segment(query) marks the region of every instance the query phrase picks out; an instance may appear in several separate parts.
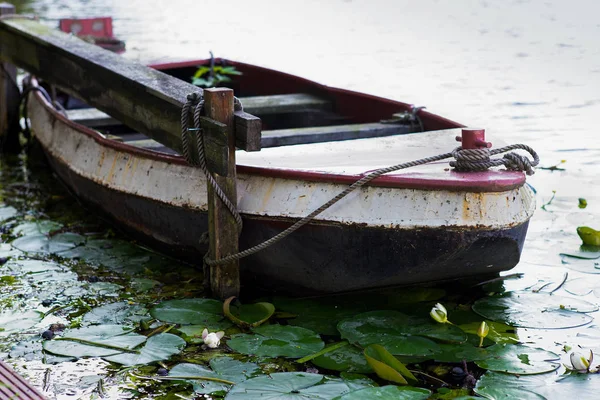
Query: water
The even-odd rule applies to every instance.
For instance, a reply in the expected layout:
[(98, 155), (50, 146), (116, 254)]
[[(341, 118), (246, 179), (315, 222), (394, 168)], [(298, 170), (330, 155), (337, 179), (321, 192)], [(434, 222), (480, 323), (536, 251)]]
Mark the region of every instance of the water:
[[(45, 23), (56, 26), (60, 17), (113, 16), (115, 34), (127, 43), (127, 57), (147, 62), (156, 60), (206, 58), (210, 50), (217, 56), (260, 65), (308, 78), (330, 86), (340, 87), (425, 106), (431, 111), (462, 123), (487, 129), (487, 139), (497, 146), (503, 143), (527, 143), (538, 151), (545, 167), (560, 164), (564, 170), (539, 170), (527, 181), (537, 189), (538, 209), (531, 223), (521, 263), (512, 272), (525, 272), (525, 279), (507, 283), (508, 288), (537, 287), (546, 292), (558, 287), (568, 273), (567, 282), (584, 277), (589, 287), (600, 287), (600, 276), (576, 271), (561, 264), (560, 251), (578, 247), (577, 226), (586, 225), (600, 229), (600, 136), (592, 119), (600, 112), (600, 23), (597, 16), (600, 11), (600, 3), (594, 0), (562, 1), (558, 0), (504, 1), (465, 0), (458, 2), (443, 1), (367, 0), (304, 1), (232, 0), (226, 2), (173, 0), (166, 2), (155, 0), (106, 1), (41, 0), (19, 2), (21, 9), (39, 14)], [(563, 332), (543, 332), (535, 343), (559, 341)], [(600, 301), (592, 292), (582, 297), (596, 304)], [(578, 198), (586, 198), (588, 205), (584, 210), (578, 207)], [(566, 294), (563, 286), (555, 293)], [(543, 210), (539, 207), (553, 199)]]

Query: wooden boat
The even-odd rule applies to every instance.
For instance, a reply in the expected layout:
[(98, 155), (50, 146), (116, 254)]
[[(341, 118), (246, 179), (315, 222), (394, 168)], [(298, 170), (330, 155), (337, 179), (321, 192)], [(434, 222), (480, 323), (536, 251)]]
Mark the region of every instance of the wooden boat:
[[(492, 274), (514, 267), (518, 263), (535, 200), (522, 172), (495, 170), (480, 172), (456, 172), (444, 161), (384, 175), (334, 205), (298, 231), (269, 248), (241, 260), (242, 283), (300, 293), (329, 293), (457, 279)], [(417, 112), (408, 104), (326, 86), (280, 72), (248, 64), (219, 59), (212, 62), (233, 66), (242, 73), (231, 85), (247, 112), (263, 119), (262, 151), (253, 153), (237, 152), (238, 206), (244, 221), (239, 249), (248, 248), (272, 237), (332, 198), (370, 170), (453, 150), (462, 125), (423, 110)], [(31, 92), (28, 104), (32, 130), (60, 179), (80, 198), (99, 208), (134, 235), (177, 257), (198, 262), (208, 248), (198, 240), (207, 229), (207, 182), (201, 170), (187, 164), (182, 156), (141, 134), (132, 131), (109, 116), (91, 108), (57, 111), (40, 92)], [(187, 81), (201, 65), (210, 65), (210, 59), (157, 65), (153, 67)]]
[(73, 34), (88, 42), (99, 46), (105, 49), (119, 54), (125, 52), (125, 43), (113, 36), (113, 32), (112, 17), (96, 17), (94, 18), (68, 18), (59, 20), (59, 29), (64, 32)]

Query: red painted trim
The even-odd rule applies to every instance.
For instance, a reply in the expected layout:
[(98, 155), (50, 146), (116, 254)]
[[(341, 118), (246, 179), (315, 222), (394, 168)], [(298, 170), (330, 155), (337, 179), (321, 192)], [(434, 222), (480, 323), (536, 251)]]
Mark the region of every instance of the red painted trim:
[[(478, 173), (463, 173), (449, 172), (449, 179), (430, 178), (426, 174), (410, 173), (383, 176), (372, 181), (369, 185), (374, 186), (434, 190), (447, 190), (454, 191), (461, 190), (473, 192), (494, 192), (507, 191), (522, 186), (525, 182), (525, 175), (520, 172), (498, 171), (489, 171)], [(95, 131), (72, 121), (56, 111), (43, 97), (40, 93), (34, 92), (37, 100), (59, 120), (74, 129), (92, 138), (100, 145), (130, 154), (158, 161), (183, 165), (188, 165), (181, 156), (176, 156), (139, 148), (105, 138)], [(308, 181), (349, 184), (361, 178), (364, 175), (350, 175), (332, 174), (317, 172), (280, 169), (273, 169), (238, 165), (237, 170), (240, 174), (248, 174), (285, 179), (295, 179)], [(298, 82), (302, 82), (324, 90), (339, 97), (351, 96), (355, 97), (360, 96), (362, 100), (375, 100), (395, 106), (410, 108), (407, 104), (360, 93), (334, 88), (330, 88), (320, 84), (276, 71), (237, 62), (226, 61), (233, 65), (261, 70), (295, 78)], [(462, 125), (439, 116), (422, 111), (422, 118), (429, 117), (429, 123), (440, 124), (444, 128), (462, 127)], [(154, 65), (160, 69), (167, 68), (196, 66), (202, 64), (205, 60)], [(37, 85), (37, 81), (33, 78), (30, 83)]]

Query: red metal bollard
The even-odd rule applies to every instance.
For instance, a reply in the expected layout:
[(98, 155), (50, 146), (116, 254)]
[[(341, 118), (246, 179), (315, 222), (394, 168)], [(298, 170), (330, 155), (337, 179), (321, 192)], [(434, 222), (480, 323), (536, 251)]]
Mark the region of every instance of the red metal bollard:
[(463, 149), (474, 149), (486, 147), (488, 148), (492, 147), (492, 143), (485, 141), (485, 129), (463, 128), (461, 134), (461, 136), (457, 136), (456, 139), (457, 141), (461, 142)]

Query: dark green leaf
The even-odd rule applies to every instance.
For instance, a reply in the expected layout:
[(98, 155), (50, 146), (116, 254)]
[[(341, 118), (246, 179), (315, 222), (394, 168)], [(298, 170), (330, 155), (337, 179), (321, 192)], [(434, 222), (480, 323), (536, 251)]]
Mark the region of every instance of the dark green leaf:
[(486, 349), (489, 354), (487, 358), (474, 362), (481, 368), (494, 371), (521, 375), (538, 374), (553, 371), (560, 366), (558, 361), (559, 357), (557, 354), (540, 349), (521, 345), (497, 344)]
[(244, 354), (261, 356), (298, 358), (312, 354), (322, 349), (324, 344), (319, 335), (314, 332), (304, 328), (292, 326), (272, 325), (266, 325), (254, 329), (252, 334), (242, 334), (234, 335), (226, 344), (235, 351)]
[(427, 400), (431, 394), (430, 390), (406, 386), (402, 387), (389, 385), (391, 386), (376, 387), (366, 388), (349, 393), (335, 398), (334, 400), (365, 400), (369, 399), (392, 400)]
[(169, 333), (161, 333), (147, 339), (143, 347), (139, 350), (139, 354), (133, 353), (122, 353), (111, 356), (104, 356), (103, 358), (108, 361), (113, 362), (127, 366), (142, 365), (169, 359), (172, 355), (177, 354), (183, 350), (186, 344), (184, 340), (177, 336)]

